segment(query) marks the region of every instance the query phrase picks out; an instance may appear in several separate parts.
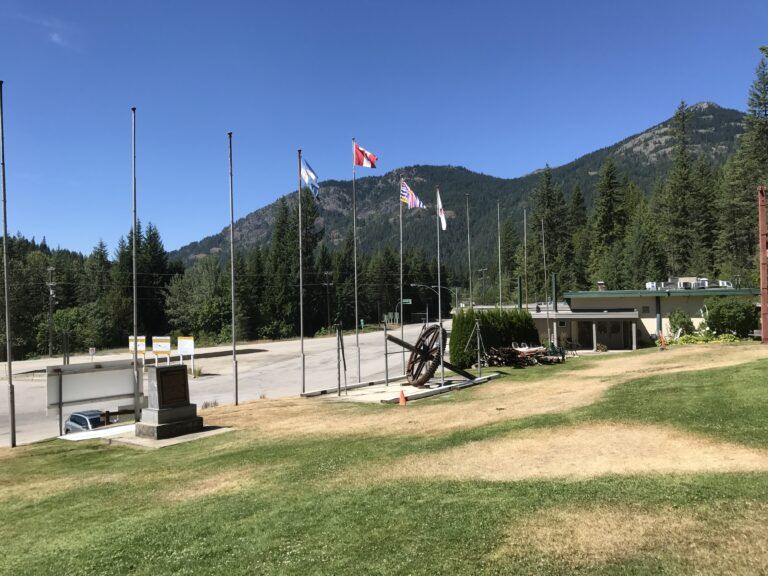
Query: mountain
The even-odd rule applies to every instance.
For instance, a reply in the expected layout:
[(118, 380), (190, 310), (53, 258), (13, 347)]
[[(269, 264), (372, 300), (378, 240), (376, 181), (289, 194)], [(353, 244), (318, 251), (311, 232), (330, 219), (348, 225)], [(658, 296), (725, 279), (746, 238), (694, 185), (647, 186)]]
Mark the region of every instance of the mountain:
[[(442, 253), (446, 264), (462, 268), (466, 260), (466, 205), (465, 194), (469, 196), (473, 262), (480, 266), (494, 262), (496, 250), (496, 201), (501, 200), (502, 218), (511, 217), (519, 221), (522, 229), (522, 212), (527, 196), (538, 180), (538, 171), (519, 178), (505, 179), (474, 172), (462, 167), (417, 165), (394, 170), (383, 175), (358, 178), (357, 183), (358, 238), (363, 252), (388, 244), (397, 247), (399, 178), (404, 177), (424, 202), (433, 207), (435, 186), (439, 185), (449, 227), (442, 239)], [(600, 167), (607, 158), (613, 158), (621, 174), (641, 187), (647, 195), (671, 165), (673, 143), (671, 119), (610, 146), (587, 154), (569, 163), (552, 169), (554, 178), (563, 188), (567, 199), (576, 184), (581, 186), (588, 208), (592, 205)], [(744, 127), (744, 113), (703, 101), (690, 107), (691, 144), (693, 151), (706, 157), (715, 166), (720, 166), (734, 150)], [(321, 183), (318, 225), (324, 229), (325, 240), (332, 245), (340, 245), (351, 226), (351, 181), (328, 180)], [(236, 243), (243, 248), (268, 244), (277, 211), (277, 201), (235, 221)], [(404, 210), (404, 245), (433, 250), (434, 236), (431, 210)], [(170, 258), (183, 261), (187, 265), (208, 254), (216, 254), (228, 251), (228, 227), (219, 233), (184, 246), (170, 254)], [(285, 196), (293, 203), (296, 196), (294, 192)]]

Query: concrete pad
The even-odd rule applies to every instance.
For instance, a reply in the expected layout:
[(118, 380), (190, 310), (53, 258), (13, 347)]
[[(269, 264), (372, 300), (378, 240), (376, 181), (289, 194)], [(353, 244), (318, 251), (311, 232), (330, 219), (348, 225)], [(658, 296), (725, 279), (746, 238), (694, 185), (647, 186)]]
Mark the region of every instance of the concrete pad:
[(88, 431), (70, 433), (65, 435), (59, 436), (58, 439), (73, 441), (78, 441), (112, 437), (134, 432), (135, 424), (132, 423), (123, 425), (115, 426), (103, 427)]
[(445, 378), (445, 386), (441, 386), (440, 378), (434, 378), (424, 387), (417, 387), (403, 384), (407, 381), (403, 379), (394, 381), (390, 380), (389, 386), (383, 384), (369, 385), (364, 387), (349, 389), (346, 394), (342, 389), (341, 396), (334, 393), (320, 397), (329, 401), (342, 401), (368, 403), (398, 403), (401, 390), (405, 396), (407, 401), (411, 401), (424, 398), (486, 382), (491, 379), (499, 377), (499, 373), (493, 373), (474, 380), (468, 380), (458, 377)]
[(205, 426), (202, 431), (171, 438), (156, 440), (151, 438), (139, 437), (135, 436), (135, 432), (131, 431), (122, 435), (109, 438), (108, 441), (111, 443), (123, 444), (137, 447), (153, 449), (176, 445), (233, 431), (235, 428), (225, 427)]

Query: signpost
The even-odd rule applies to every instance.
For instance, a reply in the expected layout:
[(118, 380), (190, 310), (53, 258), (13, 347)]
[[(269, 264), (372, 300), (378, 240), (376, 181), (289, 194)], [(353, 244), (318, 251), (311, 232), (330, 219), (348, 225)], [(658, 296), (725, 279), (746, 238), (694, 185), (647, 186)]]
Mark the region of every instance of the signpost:
[(405, 298), (402, 301), (404, 306), (405, 305), (411, 305), (412, 303), (412, 299), (408, 298)]
[(180, 362), (184, 363), (183, 362), (183, 357), (186, 355), (191, 357), (191, 363), (193, 378), (195, 373), (194, 366), (194, 356), (195, 350), (194, 337), (188, 336), (179, 336), (177, 342), (178, 351), (180, 356)]
[(152, 352), (155, 357), (155, 366), (158, 366), (158, 356), (166, 356), (166, 364), (170, 366), (171, 344), (171, 340), (170, 336), (152, 336)]

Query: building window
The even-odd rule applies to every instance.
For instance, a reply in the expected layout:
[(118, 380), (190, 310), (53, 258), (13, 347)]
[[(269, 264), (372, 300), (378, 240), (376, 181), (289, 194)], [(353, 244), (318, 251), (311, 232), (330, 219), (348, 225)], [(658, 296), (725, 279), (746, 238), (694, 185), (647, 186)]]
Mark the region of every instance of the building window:
[(563, 328), (567, 327), (566, 326), (566, 321), (564, 320), (559, 320), (558, 323), (558, 327)]
[(645, 314), (649, 314), (650, 312), (650, 307), (648, 306), (642, 306), (642, 313)]

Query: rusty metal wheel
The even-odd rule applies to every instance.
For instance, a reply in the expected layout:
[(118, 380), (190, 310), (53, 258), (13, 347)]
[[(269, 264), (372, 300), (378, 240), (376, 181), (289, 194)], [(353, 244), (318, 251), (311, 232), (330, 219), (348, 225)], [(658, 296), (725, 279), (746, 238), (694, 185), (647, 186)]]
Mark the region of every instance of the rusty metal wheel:
[(418, 351), (412, 351), (407, 364), (406, 373), (408, 384), (419, 387), (425, 386), (435, 373), (440, 364), (440, 352), (441, 348), (439, 338), (442, 338), (442, 349), (445, 350), (446, 338), (446, 331), (440, 328), (439, 324), (435, 324), (425, 329), (423, 329), (415, 345)]

